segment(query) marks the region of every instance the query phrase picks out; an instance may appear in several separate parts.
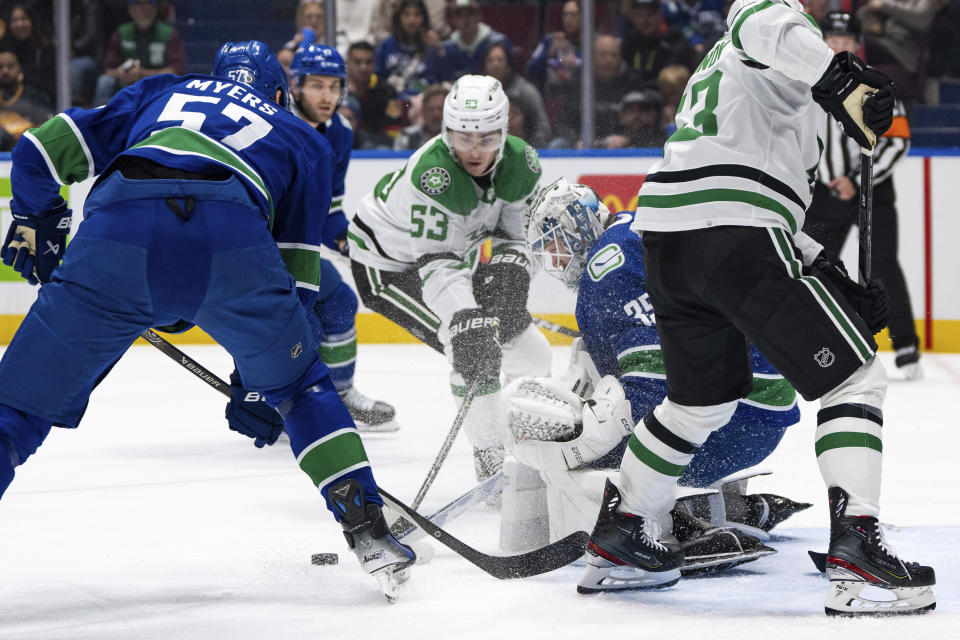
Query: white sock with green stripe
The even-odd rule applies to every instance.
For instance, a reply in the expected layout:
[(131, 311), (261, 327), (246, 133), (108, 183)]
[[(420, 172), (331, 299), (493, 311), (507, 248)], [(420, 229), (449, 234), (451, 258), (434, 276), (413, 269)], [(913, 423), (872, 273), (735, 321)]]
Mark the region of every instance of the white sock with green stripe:
[(847, 515), (868, 516), (877, 516), (879, 512), (879, 500), (882, 466), (882, 411), (878, 408), (862, 404), (846, 403), (823, 408), (819, 411), (815, 445), (818, 463), (827, 487), (839, 486), (848, 493)]
[(622, 497), (621, 511), (647, 516), (657, 516), (669, 510), (674, 501), (673, 488), (698, 449), (714, 430), (729, 421), (736, 407), (736, 402), (703, 407), (682, 406), (666, 399), (636, 426), (621, 464), (620, 488)]
[(840, 385), (822, 397), (815, 443), (816, 454), (821, 473), (827, 487), (838, 486), (845, 490), (849, 496), (846, 514), (851, 515), (878, 516), (882, 460), (882, 406), (886, 391), (886, 373), (875, 356), (858, 369)]

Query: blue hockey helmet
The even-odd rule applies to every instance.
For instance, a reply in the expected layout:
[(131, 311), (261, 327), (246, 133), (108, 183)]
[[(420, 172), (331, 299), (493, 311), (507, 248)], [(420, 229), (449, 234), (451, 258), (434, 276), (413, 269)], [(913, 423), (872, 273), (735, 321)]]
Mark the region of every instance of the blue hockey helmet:
[(212, 76), (231, 80), (251, 86), (272, 99), (279, 88), (282, 94), (279, 103), (284, 109), (289, 109), (289, 91), (286, 73), (277, 58), (267, 44), (257, 40), (239, 42), (226, 42), (216, 55), (211, 73)]
[(336, 77), (341, 80), (341, 87), (345, 86), (347, 74), (345, 62), (339, 53), (332, 46), (310, 42), (306, 42), (297, 49), (290, 66), (290, 74), (295, 83), (299, 84), (304, 76), (314, 75)]

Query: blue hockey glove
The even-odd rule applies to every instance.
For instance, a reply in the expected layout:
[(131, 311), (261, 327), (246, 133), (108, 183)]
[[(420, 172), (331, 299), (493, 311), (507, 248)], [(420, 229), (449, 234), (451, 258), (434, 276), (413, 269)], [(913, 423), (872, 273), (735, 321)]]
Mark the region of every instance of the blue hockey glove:
[(274, 444), (283, 431), (283, 417), (267, 404), (259, 393), (250, 391), (243, 387), (238, 373), (235, 369), (230, 375), (231, 391), (231, 398), (226, 406), (225, 415), (230, 429), (254, 439), (254, 443), (257, 448)]
[(12, 267), (33, 285), (49, 282), (53, 271), (59, 264), (65, 249), (67, 236), (71, 230), (72, 212), (64, 202), (52, 209), (35, 215), (12, 212), (13, 218), (0, 252), (3, 263)]

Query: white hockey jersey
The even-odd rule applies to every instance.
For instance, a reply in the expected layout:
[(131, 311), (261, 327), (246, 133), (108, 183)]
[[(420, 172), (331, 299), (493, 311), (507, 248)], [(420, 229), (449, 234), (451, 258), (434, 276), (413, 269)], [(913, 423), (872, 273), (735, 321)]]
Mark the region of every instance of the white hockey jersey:
[(833, 57), (816, 24), (796, 0), (736, 0), (728, 13), (729, 32), (713, 47), (688, 82), (676, 115), (677, 130), (664, 145), (664, 158), (651, 169), (639, 192), (634, 230), (675, 231), (723, 225), (782, 227), (795, 234), (801, 229), (812, 194), (811, 186), (820, 156), (819, 130), (825, 124), (824, 111), (812, 100), (811, 86), (822, 76)]
[(472, 275), (482, 258), (482, 245), (492, 237), (492, 256), (509, 248), (527, 255), (528, 270), (534, 270), (523, 240), (524, 219), (538, 187), (541, 168), (536, 150), (519, 138), (508, 136), (503, 155), (487, 187), (483, 188), (456, 162), (439, 135), (416, 151), (402, 167), (382, 178), (371, 193), (364, 197), (348, 229), (351, 259), (380, 270), (398, 272), (414, 268), (419, 272), (424, 303), (447, 325), (456, 311), (477, 306), (473, 293)]

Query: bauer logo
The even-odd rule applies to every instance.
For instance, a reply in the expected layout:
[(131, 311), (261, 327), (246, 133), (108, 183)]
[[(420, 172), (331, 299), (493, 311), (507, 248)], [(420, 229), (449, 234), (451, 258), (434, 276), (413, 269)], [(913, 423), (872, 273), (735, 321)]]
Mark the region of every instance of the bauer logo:
[(441, 194), (447, 190), (451, 183), (451, 177), (447, 170), (442, 167), (434, 167), (424, 172), (420, 179), (420, 185), (424, 192), (430, 195), (437, 195)]
[(826, 368), (832, 365), (835, 361), (835, 356), (827, 347), (823, 347), (821, 350), (814, 354), (814, 358), (818, 365), (823, 368)]

